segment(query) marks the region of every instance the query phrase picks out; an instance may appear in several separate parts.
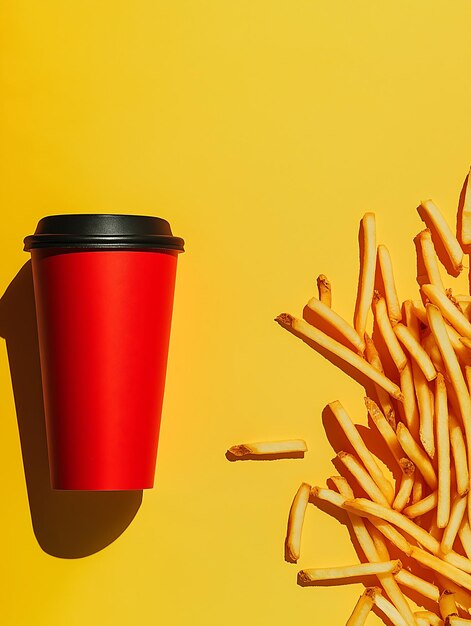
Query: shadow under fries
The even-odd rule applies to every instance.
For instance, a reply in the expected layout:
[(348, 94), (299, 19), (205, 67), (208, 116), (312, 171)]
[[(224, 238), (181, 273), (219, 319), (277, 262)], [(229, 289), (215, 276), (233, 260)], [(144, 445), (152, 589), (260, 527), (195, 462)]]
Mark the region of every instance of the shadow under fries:
[(292, 459), (300, 459), (304, 458), (305, 453), (302, 451), (288, 452), (284, 453), (264, 454), (249, 454), (242, 457), (238, 456), (227, 450), (225, 454), (226, 459), (232, 462), (238, 461), (255, 460), (269, 460)]
[(11, 375), (32, 525), (38, 543), (45, 552), (53, 556), (64, 558), (79, 558), (98, 552), (118, 538), (133, 520), (142, 502), (142, 490), (128, 491), (61, 491), (51, 489), (50, 481), (37, 330), (31, 264), (29, 260), (13, 279), (0, 301), (0, 335), (5, 338)]
[(437, 232), (436, 228), (426, 214), (421, 205), (416, 208), (420, 217), (425, 224), (425, 227), (430, 230), (433, 243), (435, 250), (440, 261), (445, 268), (448, 274), (456, 278), (460, 274), (453, 267), (450, 262), (450, 260), (442, 241)]

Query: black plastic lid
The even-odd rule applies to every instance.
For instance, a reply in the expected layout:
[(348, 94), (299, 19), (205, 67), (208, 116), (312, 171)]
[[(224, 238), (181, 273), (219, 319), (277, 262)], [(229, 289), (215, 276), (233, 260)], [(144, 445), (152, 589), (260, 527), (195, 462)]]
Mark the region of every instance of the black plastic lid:
[(117, 214), (64, 214), (44, 217), (38, 223), (34, 234), (24, 238), (24, 250), (28, 251), (34, 248), (82, 248), (157, 249), (166, 249), (180, 252), (184, 252), (184, 243), (183, 239), (173, 236), (169, 223), (164, 219), (152, 216)]

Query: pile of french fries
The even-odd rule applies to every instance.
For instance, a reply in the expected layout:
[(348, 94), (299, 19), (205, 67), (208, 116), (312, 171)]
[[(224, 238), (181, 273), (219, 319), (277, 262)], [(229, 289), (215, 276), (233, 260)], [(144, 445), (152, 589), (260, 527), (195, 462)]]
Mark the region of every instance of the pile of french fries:
[[(367, 389), (365, 404), (372, 429), (390, 452), (382, 467), (340, 401), (329, 403), (328, 419), (342, 431), (351, 451), (338, 451), (335, 464), (341, 475), (330, 476), (325, 487), (301, 483), (290, 509), (285, 547), (286, 560), (296, 563), (300, 556), (303, 522), (308, 505), (326, 502), (344, 511), (362, 552), (359, 563), (342, 567), (304, 569), (298, 572), (298, 583), (311, 586), (322, 581), (358, 581), (358, 577), (376, 575), (378, 586), (365, 588), (347, 622), (347, 626), (362, 626), (374, 607), (394, 625), (407, 626), (471, 624), (471, 498), (469, 494), (471, 470), (471, 295), (453, 295), (442, 279), (441, 265), (454, 278), (464, 269), (464, 256), (471, 251), (471, 187), (469, 175), (460, 209), (456, 236), (436, 205), (430, 199), (421, 203), (417, 210), (426, 227), (415, 237), (419, 298), (399, 302), (390, 254), (386, 246), (377, 245), (375, 215), (367, 212), (360, 223), (360, 272), (353, 324), (333, 311), (331, 284), (324, 274), (317, 278), (318, 296), (307, 303), (301, 319), (284, 312), (275, 319), (280, 325), (353, 374)], [(432, 610), (413, 611), (419, 604)], [(384, 365), (388, 360), (391, 373), (386, 375)], [(277, 443), (272, 443), (271, 452), (276, 457)], [(372, 319), (373, 332), (366, 332)], [(286, 455), (286, 442), (281, 447)]]

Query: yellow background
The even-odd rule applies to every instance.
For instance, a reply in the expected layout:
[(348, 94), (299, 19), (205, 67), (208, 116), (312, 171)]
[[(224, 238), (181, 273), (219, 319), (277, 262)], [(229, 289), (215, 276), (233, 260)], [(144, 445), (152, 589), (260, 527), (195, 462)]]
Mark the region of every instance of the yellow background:
[[(297, 566), (283, 562), (283, 540), (290, 501), (301, 480), (321, 484), (333, 471), (320, 417), (324, 404), (338, 397), (359, 421), (365, 421), (361, 387), (271, 321), (283, 309), (297, 314), (314, 291), (315, 275), (324, 271), (333, 283), (335, 309), (352, 317), (358, 268), (357, 235), (359, 217), (368, 209), (377, 212), (379, 240), (390, 246), (400, 297), (416, 297), (413, 237), (422, 225), (414, 209), (420, 199), (432, 196), (453, 222), (460, 189), (471, 160), (471, 51), (470, 40), (471, 6), (467, 1), (340, 2), (260, 0), (127, 0), (0, 0), (1, 111), (0, 238), (2, 289), (6, 288), (28, 257), (22, 250), (22, 240), (45, 214), (65, 212), (129, 212), (162, 215), (187, 242), (187, 253), (180, 255), (167, 384), (155, 489), (147, 492), (133, 522), (115, 542), (87, 558), (61, 559), (43, 551), (33, 534), (6, 348), (0, 361), (2, 513), (0, 520), (2, 581), (1, 622), (8, 626), (204, 626), (308, 624), (344, 624), (362, 587), (301, 588), (296, 585)], [(307, 514), (300, 566), (325, 566), (357, 561), (345, 528), (312, 506)], [(235, 442), (304, 436), (310, 449), (304, 460), (229, 464), (223, 454)]]

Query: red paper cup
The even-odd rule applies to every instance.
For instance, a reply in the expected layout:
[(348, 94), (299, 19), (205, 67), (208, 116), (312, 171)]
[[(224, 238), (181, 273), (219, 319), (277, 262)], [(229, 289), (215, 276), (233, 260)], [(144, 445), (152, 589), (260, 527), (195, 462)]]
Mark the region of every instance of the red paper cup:
[(144, 489), (153, 487), (166, 370), (174, 291), (177, 256), (183, 249), (183, 240), (173, 236), (168, 222), (159, 218), (146, 216), (94, 214), (52, 216), (41, 219), (34, 234), (25, 238), (25, 250), (31, 250), (42, 376), (51, 484), (54, 489), (81, 490), (119, 490)]

